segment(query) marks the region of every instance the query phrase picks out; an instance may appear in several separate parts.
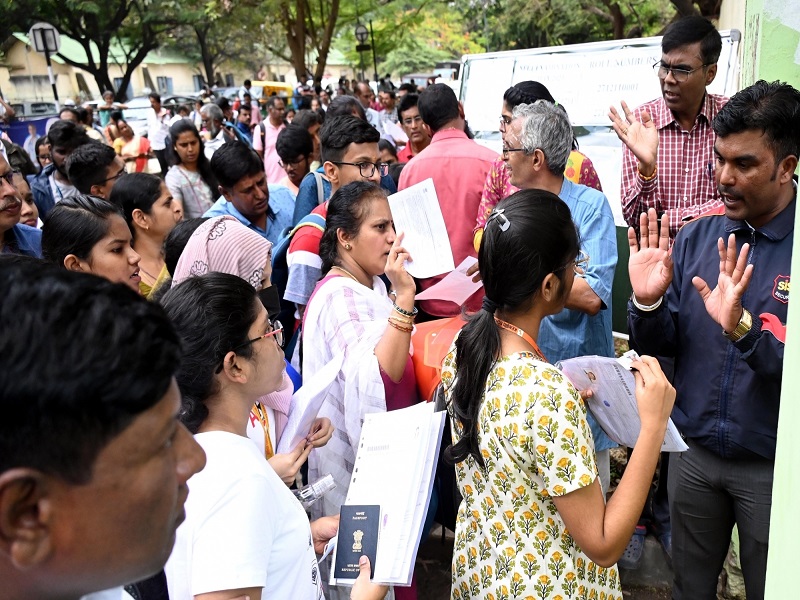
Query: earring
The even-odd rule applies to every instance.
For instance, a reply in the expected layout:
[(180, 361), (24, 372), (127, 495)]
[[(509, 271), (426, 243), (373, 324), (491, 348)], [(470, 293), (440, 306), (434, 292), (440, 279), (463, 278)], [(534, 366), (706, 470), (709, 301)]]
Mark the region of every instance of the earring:
[(345, 249), (349, 251), (350, 249), (351, 251), (351, 245), (348, 243), (345, 244)]

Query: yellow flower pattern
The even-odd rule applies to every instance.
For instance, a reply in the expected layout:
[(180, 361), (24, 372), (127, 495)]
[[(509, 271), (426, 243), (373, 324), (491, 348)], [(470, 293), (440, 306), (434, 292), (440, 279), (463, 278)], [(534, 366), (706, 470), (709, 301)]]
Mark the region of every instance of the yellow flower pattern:
[[(593, 483), (597, 476), (593, 443), (586, 418), (586, 408), (578, 393), (557, 369), (527, 353), (518, 353), (499, 359), (488, 377), (478, 424), (480, 449), (486, 468), (482, 470), (472, 457), (456, 466), (458, 485), (464, 498), (459, 509), (453, 560), (451, 598), (465, 600), (478, 598), (540, 600), (587, 600), (592, 599), (623, 600), (617, 568), (600, 568), (587, 558), (569, 535), (552, 499)], [(455, 377), (453, 350), (444, 361), (442, 377), (448, 401)], [(462, 431), (460, 425), (453, 421), (453, 443), (458, 440)]]

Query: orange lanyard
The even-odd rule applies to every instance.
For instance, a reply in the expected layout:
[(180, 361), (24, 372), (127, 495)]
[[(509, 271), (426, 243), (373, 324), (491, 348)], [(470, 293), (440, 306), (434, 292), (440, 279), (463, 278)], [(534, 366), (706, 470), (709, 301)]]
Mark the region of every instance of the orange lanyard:
[(267, 459), (270, 459), (274, 454), (274, 449), (273, 449), (269, 434), (269, 421), (267, 412), (261, 405), (259, 401), (254, 404), (254, 411), (262, 426), (265, 438), (265, 454)]
[(536, 355), (546, 362), (548, 361), (544, 356), (535, 340), (523, 330), (511, 324), (496, 317), (494, 317), (495, 323), (501, 328), (516, 334), (528, 343), (533, 348)]

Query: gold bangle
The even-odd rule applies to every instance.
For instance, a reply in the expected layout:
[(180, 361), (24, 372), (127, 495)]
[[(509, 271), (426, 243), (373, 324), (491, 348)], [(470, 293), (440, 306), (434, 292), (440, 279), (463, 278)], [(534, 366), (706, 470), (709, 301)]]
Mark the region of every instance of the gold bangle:
[(392, 320), (388, 320), (389, 325), (396, 329), (405, 333), (410, 333), (413, 331), (413, 327), (404, 327), (394, 323)]
[(653, 180), (656, 176), (658, 171), (657, 168), (657, 164), (655, 167), (653, 172), (650, 176), (646, 176), (640, 171), (638, 163), (637, 165), (637, 171), (639, 176), (643, 181), (648, 182)]
[(402, 323), (408, 325), (413, 325), (414, 323), (414, 319), (412, 318), (405, 317), (401, 317), (394, 315), (392, 315), (388, 318), (391, 320), (395, 320), (400, 323)]
[(752, 315), (744, 308), (742, 315), (739, 321), (733, 331), (729, 333), (723, 330), (722, 334), (730, 341), (735, 342), (741, 339), (749, 332), (752, 327)]

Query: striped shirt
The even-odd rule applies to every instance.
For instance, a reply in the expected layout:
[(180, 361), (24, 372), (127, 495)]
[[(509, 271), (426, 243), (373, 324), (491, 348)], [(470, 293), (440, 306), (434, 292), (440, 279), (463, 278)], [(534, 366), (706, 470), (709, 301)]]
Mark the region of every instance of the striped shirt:
[(706, 94), (699, 113), (691, 130), (683, 130), (662, 97), (644, 104), (634, 110), (635, 119), (640, 119), (643, 111), (648, 111), (659, 133), (659, 143), (656, 175), (651, 181), (645, 181), (638, 172), (638, 161), (628, 147), (623, 145), (621, 194), (623, 214), (626, 222), (638, 230), (639, 215), (651, 208), (655, 208), (659, 216), (668, 218), (671, 240), (685, 222), (722, 205), (715, 181), (715, 163), (713, 151), (715, 136), (712, 127), (713, 119), (729, 99), (720, 95)]

